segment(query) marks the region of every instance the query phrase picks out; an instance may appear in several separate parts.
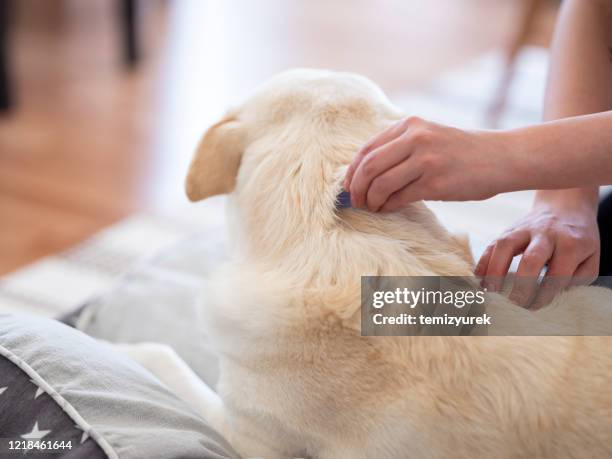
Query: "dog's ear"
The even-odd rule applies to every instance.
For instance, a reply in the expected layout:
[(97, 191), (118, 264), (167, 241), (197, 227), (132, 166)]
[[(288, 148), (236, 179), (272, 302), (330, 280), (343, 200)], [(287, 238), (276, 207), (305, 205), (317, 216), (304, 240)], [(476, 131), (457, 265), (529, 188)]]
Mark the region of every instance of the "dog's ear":
[(192, 201), (198, 201), (214, 195), (229, 193), (234, 189), (235, 185), (237, 172), (245, 145), (245, 135), (243, 123), (232, 116), (227, 116), (208, 129), (201, 140), (194, 155), (187, 175), (185, 187), (188, 198)]

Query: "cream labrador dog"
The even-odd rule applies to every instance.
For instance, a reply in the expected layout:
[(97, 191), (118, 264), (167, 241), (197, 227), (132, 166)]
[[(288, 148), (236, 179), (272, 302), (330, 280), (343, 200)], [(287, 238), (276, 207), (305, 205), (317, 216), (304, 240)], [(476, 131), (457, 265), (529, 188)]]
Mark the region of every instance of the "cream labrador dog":
[[(360, 332), (360, 276), (365, 275), (472, 275), (472, 258), (465, 242), (447, 232), (421, 201), (393, 214), (373, 214), (353, 209), (337, 210), (335, 203), (343, 174), (358, 148), (371, 136), (404, 117), (372, 82), (357, 75), (313, 70), (293, 70), (275, 77), (206, 132), (191, 164), (186, 185), (188, 195), (194, 202), (216, 194), (229, 193), (229, 220), (235, 247), (233, 259), (207, 282), (207, 332), (219, 356), (221, 372), (217, 395), (202, 383), (178, 358), (163, 347), (147, 346), (128, 351), (204, 415), (244, 457), (345, 459), (419, 458), (612, 457), (612, 339), (589, 337), (363, 337)], [(501, 297), (494, 302), (511, 321), (531, 314), (538, 331), (563, 331), (564, 322), (550, 326), (546, 314), (561, 310), (572, 311), (562, 317), (571, 325), (593, 322), (594, 308), (567, 308), (567, 304), (596, 305), (610, 296), (600, 288), (577, 288), (560, 295), (540, 316), (514, 307)]]

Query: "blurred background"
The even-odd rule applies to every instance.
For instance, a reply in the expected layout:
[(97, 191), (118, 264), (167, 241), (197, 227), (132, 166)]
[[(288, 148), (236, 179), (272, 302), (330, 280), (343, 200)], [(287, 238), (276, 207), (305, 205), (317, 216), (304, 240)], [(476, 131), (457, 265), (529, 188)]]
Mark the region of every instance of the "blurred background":
[[(64, 252), (130, 215), (166, 215), (189, 205), (183, 194), (183, 179), (195, 144), (208, 125), (220, 117), (228, 106), (243, 99), (255, 86), (277, 72), (293, 67), (321, 67), (362, 73), (376, 82), (409, 113), (436, 118), (455, 124), (495, 127), (537, 121), (546, 65), (546, 48), (550, 41), (558, 4), (557, 0), (52, 0), (0, 0), (0, 276), (12, 272), (44, 257)], [(130, 244), (146, 241), (147, 232), (134, 232)]]

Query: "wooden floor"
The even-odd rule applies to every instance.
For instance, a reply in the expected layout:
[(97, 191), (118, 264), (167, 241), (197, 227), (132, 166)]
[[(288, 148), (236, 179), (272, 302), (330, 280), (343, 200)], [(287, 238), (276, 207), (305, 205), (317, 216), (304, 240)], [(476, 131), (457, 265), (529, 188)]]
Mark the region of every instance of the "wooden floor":
[[(295, 66), (325, 67), (360, 72), (377, 81), (389, 93), (423, 85), (435, 75), (489, 49), (504, 47), (520, 14), (519, 0), (393, 0), (362, 2), (351, 0), (222, 0), (141, 1), (140, 21), (145, 60), (134, 72), (122, 67), (114, 0), (20, 0), (16, 5), (11, 36), (12, 73), (16, 83), (16, 108), (0, 118), (0, 275), (46, 255), (66, 248), (135, 211), (172, 208), (187, 203), (182, 196), (182, 181), (192, 149), (199, 135), (229, 104), (239, 100), (258, 83), (278, 71)], [(552, 15), (548, 14), (539, 29), (544, 31), (535, 39), (547, 42)]]

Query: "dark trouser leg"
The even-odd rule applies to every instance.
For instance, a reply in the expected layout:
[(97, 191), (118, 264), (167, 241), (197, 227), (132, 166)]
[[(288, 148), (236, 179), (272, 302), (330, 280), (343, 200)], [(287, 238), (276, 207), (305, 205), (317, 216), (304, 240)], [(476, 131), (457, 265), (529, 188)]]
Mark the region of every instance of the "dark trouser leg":
[(612, 192), (603, 198), (599, 205), (598, 216), (598, 224), (600, 233), (601, 243), (600, 276), (612, 276)]

